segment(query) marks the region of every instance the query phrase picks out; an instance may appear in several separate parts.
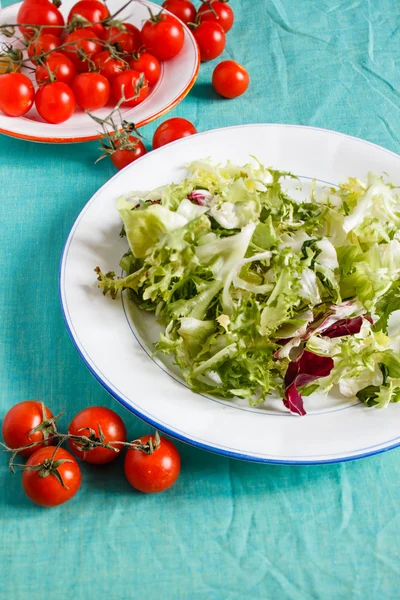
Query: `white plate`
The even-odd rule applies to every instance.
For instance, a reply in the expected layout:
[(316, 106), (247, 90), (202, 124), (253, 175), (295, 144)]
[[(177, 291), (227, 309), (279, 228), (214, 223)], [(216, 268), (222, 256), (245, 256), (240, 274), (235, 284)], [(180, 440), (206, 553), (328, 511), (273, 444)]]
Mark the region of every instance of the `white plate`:
[(60, 276), (61, 302), (67, 328), (82, 358), (92, 373), (109, 393), (135, 414), (168, 434), (202, 448), (233, 457), (260, 462), (299, 464), (327, 463), (358, 458), (400, 446), (400, 407), (394, 404), (383, 410), (368, 409), (354, 399), (349, 401), (331, 395), (326, 398), (315, 395), (304, 399), (308, 416), (296, 417), (287, 412), (280, 400), (272, 400), (262, 409), (249, 408), (244, 402), (228, 402), (195, 394), (182, 383), (178, 370), (169, 362), (151, 358), (152, 344), (159, 330), (153, 316), (131, 306), (126, 297), (114, 301), (98, 291), (93, 269), (98, 265), (105, 271), (117, 269), (121, 255), (127, 250), (126, 240), (118, 238), (121, 222), (114, 205), (118, 196), (133, 189), (151, 189), (183, 178), (186, 172), (183, 166), (189, 161), (210, 156), (214, 161), (230, 160), (243, 165), (253, 154), (266, 165), (298, 174), (306, 189), (314, 177), (320, 185), (335, 184), (349, 176), (364, 177), (369, 170), (388, 173), (393, 183), (400, 185), (400, 156), (368, 142), (326, 130), (288, 125), (248, 125), (215, 130), (190, 137), (150, 153), (115, 176), (97, 192), (84, 208), (73, 226), (63, 253)]
[[(160, 79), (150, 91), (146, 99), (139, 106), (131, 108), (127, 107), (121, 110), (123, 119), (134, 123), (138, 128), (158, 118), (169, 111), (183, 99), (194, 84), (197, 77), (200, 62), (197, 45), (189, 29), (185, 25), (185, 40), (183, 49), (174, 59), (162, 63), (162, 70)], [(33, 107), (25, 116), (17, 118), (9, 117), (0, 112), (0, 132), (11, 136), (38, 142), (61, 143), (81, 142), (97, 139), (99, 127), (86, 113), (78, 108), (69, 120), (64, 123), (55, 125), (44, 122)], [(154, 14), (159, 12), (160, 6), (144, 0), (133, 3), (118, 15), (119, 18), (135, 25), (140, 28), (149, 15), (149, 7)], [(0, 24), (15, 24), (20, 4), (14, 4), (0, 11)], [(76, 0), (64, 0), (60, 9), (65, 19)], [(113, 109), (112, 103), (105, 108), (94, 111), (96, 115), (103, 118)], [(127, 0), (112, 0), (112, 9), (114, 13), (125, 4)], [(0, 43), (10, 43), (9, 39), (4, 36), (0, 35)]]

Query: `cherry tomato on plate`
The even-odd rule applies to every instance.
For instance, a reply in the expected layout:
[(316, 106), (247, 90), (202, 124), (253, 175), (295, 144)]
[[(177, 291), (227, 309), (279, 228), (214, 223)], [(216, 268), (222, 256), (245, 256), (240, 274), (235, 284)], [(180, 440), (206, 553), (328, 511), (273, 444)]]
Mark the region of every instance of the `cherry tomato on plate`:
[(51, 34), (59, 37), (63, 34), (64, 19), (60, 11), (50, 2), (23, 2), (18, 12), (17, 21), (21, 33), (28, 39), (32, 38), (35, 34), (35, 29), (31, 27), (24, 27), (23, 24), (35, 25), (42, 28), (41, 33), (44, 34)]
[[(29, 44), (28, 49), (28, 54), (29, 58), (33, 59), (33, 57), (52, 51), (59, 47), (61, 43), (59, 38), (52, 34), (45, 33), (40, 35), (33, 41)], [(37, 60), (33, 60), (34, 63), (37, 64)]]
[(224, 31), (220, 25), (212, 21), (203, 21), (192, 31), (199, 48), (201, 61), (205, 62), (216, 58), (224, 51), (226, 43), (226, 36)]
[[(9, 448), (14, 449), (23, 447), (35, 442), (50, 438), (53, 431), (52, 425), (48, 420), (53, 418), (52, 412), (40, 402), (36, 400), (30, 400), (21, 402), (13, 406), (5, 415), (2, 425), (2, 434), (4, 442)], [(42, 443), (22, 451), (18, 453), (23, 456), (29, 456), (45, 445)], [(30, 433), (34, 428), (39, 428), (34, 433)]]
[(46, 121), (53, 124), (57, 124), (68, 120), (72, 115), (76, 106), (76, 102), (74, 94), (70, 86), (62, 82), (55, 82), (41, 86), (37, 91), (35, 101), (37, 110), (40, 116)]
[(250, 80), (247, 70), (240, 64), (232, 60), (227, 60), (218, 64), (214, 70), (212, 78), (212, 84), (217, 93), (226, 98), (234, 98), (243, 94), (249, 86)]
[[(93, 439), (106, 443), (115, 442), (126, 442), (126, 431), (125, 426), (121, 418), (113, 411), (105, 407), (93, 406), (83, 410), (76, 415), (71, 422), (68, 429), (68, 433), (77, 436), (94, 436)], [(104, 448), (100, 446), (85, 450), (76, 442), (69, 440), (68, 442), (73, 453), (86, 462), (93, 464), (105, 464), (117, 458), (121, 453), (108, 448)], [(121, 445), (114, 446), (121, 451), (124, 447)]]
[[(72, 454), (62, 448), (46, 447), (38, 450), (29, 457), (22, 475), (22, 482), (23, 488), (26, 494), (34, 503), (47, 507), (57, 506), (67, 501), (74, 496), (80, 487), (81, 479), (81, 474), (79, 466)], [(37, 467), (41, 465), (39, 469), (32, 469), (32, 467)]]
[(33, 85), (30, 79), (24, 74), (17, 72), (13, 72), (0, 75), (0, 110), (6, 115), (14, 117), (22, 116), (28, 112), (34, 103), (35, 94)]
[[(97, 0), (80, 0), (73, 6), (68, 15), (68, 23), (71, 23), (72, 20), (80, 17), (89, 22), (89, 27), (99, 38), (103, 39), (106, 33), (106, 29), (102, 21), (106, 19), (110, 16), (107, 8), (104, 3)], [(83, 29), (86, 25), (82, 25)]]
[(76, 71), (75, 67), (69, 57), (60, 52), (53, 52), (45, 59), (45, 65), (40, 65), (36, 68), (35, 75), (36, 80), (39, 86), (53, 81), (63, 82), (69, 85), (75, 80)]
[(105, 39), (108, 43), (116, 47), (119, 52), (130, 53), (134, 53), (138, 51), (142, 44), (141, 34), (138, 28), (131, 24), (124, 23), (119, 26), (111, 26), (106, 30)]
[[(129, 136), (129, 148), (127, 144), (122, 144), (121, 148), (117, 148), (111, 155), (111, 160), (117, 169), (122, 169), (136, 160), (142, 156), (147, 152), (145, 147), (141, 140), (133, 136)], [(120, 145), (117, 140), (116, 146)]]
[(190, 23), (194, 23), (196, 18), (196, 9), (190, 0), (165, 0), (161, 6), (172, 13), (183, 22), (186, 24)]
[[(102, 50), (102, 46), (100, 40), (92, 30), (88, 28), (75, 30), (66, 37), (64, 44), (68, 44), (68, 46), (64, 47), (63, 51), (73, 62), (77, 71), (82, 72), (88, 71), (90, 66), (90, 61), (94, 55), (98, 54)], [(82, 54), (86, 55), (82, 59)]]
[(134, 70), (128, 70), (113, 78), (111, 85), (113, 98), (118, 102), (124, 97), (127, 100), (122, 103), (126, 106), (135, 106), (139, 104), (144, 100), (148, 93), (148, 83), (144, 75)]
[(223, 3), (219, 0), (212, 0), (209, 2), (203, 2), (198, 11), (198, 14), (200, 22), (207, 21), (212, 21), (218, 23), (226, 33), (232, 28), (234, 21), (234, 12), (226, 0)]
[(169, 143), (179, 139), (185, 137), (195, 134), (197, 131), (193, 124), (189, 121), (185, 119), (176, 117), (167, 120), (160, 125), (159, 125), (154, 134), (153, 139), (153, 149), (156, 149)]
[(146, 493), (155, 493), (164, 491), (173, 485), (179, 476), (180, 468), (180, 458), (178, 450), (171, 441), (163, 437), (160, 438), (158, 447), (156, 447), (156, 436), (144, 436), (139, 441), (144, 445), (148, 444), (151, 437), (155, 451), (149, 454), (142, 451), (130, 448), (127, 453), (125, 458), (124, 469), (126, 477), (130, 484), (139, 491)]
[(141, 32), (143, 43), (149, 53), (153, 55), (159, 60), (170, 60), (180, 52), (183, 47), (185, 34), (181, 22), (175, 17), (161, 12), (157, 15), (155, 15), (145, 22)]
[(123, 60), (118, 58), (114, 58), (109, 50), (105, 50), (97, 54), (93, 59), (96, 67), (103, 76), (110, 80), (117, 75), (121, 73), (128, 68), (127, 63)]
[(2, 55), (4, 56), (0, 56), (0, 75), (3, 74), (19, 71), (20, 69), (20, 64), (16, 59), (15, 61), (12, 57), (7, 55)]
[(129, 63), (130, 68), (144, 74), (145, 77), (149, 84), (149, 85), (153, 85), (157, 82), (160, 77), (161, 73), (161, 65), (158, 59), (146, 51), (138, 55), (130, 60)]
[(72, 88), (78, 105), (84, 110), (95, 110), (101, 108), (107, 104), (110, 96), (110, 85), (107, 79), (99, 73), (90, 72), (88, 73), (82, 73), (77, 76), (72, 84)]

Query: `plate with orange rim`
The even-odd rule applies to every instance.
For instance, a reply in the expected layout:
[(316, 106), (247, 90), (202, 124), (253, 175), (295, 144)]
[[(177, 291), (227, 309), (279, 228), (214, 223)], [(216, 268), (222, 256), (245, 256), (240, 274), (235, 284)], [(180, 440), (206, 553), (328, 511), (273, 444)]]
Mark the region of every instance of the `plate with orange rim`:
[[(137, 128), (144, 126), (165, 114), (182, 101), (195, 83), (199, 69), (200, 61), (197, 45), (189, 29), (183, 24), (185, 36), (184, 46), (179, 54), (171, 60), (163, 62), (160, 79), (151, 89), (145, 100), (137, 107), (121, 107), (121, 116), (123, 120), (135, 123)], [(96, 140), (99, 136), (99, 125), (79, 107), (68, 121), (56, 125), (45, 122), (38, 114), (34, 106), (24, 117), (9, 117), (0, 112), (0, 133), (25, 140), (47, 143), (70, 143)], [(149, 10), (154, 14), (160, 11), (160, 6), (145, 0), (140, 0), (124, 8), (118, 16), (122, 21), (131, 23), (140, 29), (149, 15)], [(16, 23), (20, 2), (0, 10), (0, 25)], [(76, 0), (64, 0), (60, 9), (65, 19)], [(113, 106), (112, 101), (108, 106), (93, 112), (97, 117), (104, 118), (111, 112)], [(115, 13), (126, 4), (126, 0), (113, 0), (113, 12)], [(0, 34), (0, 44), (12, 43), (12, 39)], [(26, 71), (34, 81), (34, 75)]]

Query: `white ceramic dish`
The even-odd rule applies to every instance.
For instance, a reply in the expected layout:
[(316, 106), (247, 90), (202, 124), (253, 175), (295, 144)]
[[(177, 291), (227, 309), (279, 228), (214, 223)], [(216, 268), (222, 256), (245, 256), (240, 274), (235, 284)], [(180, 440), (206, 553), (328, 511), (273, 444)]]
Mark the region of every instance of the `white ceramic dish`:
[(116, 300), (103, 296), (98, 289), (93, 269), (98, 265), (105, 271), (117, 269), (120, 258), (127, 248), (126, 241), (118, 236), (122, 224), (114, 205), (118, 196), (133, 189), (149, 189), (184, 178), (184, 165), (191, 160), (210, 157), (215, 161), (232, 161), (242, 165), (253, 155), (274, 168), (291, 171), (301, 178), (304, 190), (315, 177), (319, 186), (334, 184), (349, 176), (364, 177), (369, 170), (388, 173), (393, 183), (400, 185), (400, 156), (368, 142), (326, 130), (288, 125), (250, 125), (215, 130), (190, 137), (150, 153), (115, 176), (96, 193), (79, 215), (66, 242), (61, 264), (60, 279), (61, 302), (67, 328), (82, 358), (92, 373), (109, 393), (136, 415), (172, 436), (205, 449), (237, 458), (262, 462), (294, 464), (328, 463), (358, 458), (387, 450), (400, 444), (400, 407), (394, 404), (383, 410), (367, 409), (355, 399), (350, 401), (331, 394), (327, 398), (314, 395), (305, 399), (308, 416), (300, 418), (288, 413), (279, 399), (273, 399), (261, 408), (251, 408), (242, 401), (228, 402), (195, 394), (183, 383), (178, 370), (170, 362), (152, 357), (152, 344), (157, 338), (159, 329), (152, 315), (141, 312), (124, 297)]
[[(134, 108), (126, 107), (121, 110), (123, 119), (134, 123), (138, 128), (158, 118), (169, 111), (183, 99), (194, 84), (197, 77), (200, 63), (197, 45), (189, 29), (185, 25), (185, 42), (182, 51), (172, 60), (162, 63), (162, 71), (160, 79), (150, 91), (148, 96), (141, 104)], [(33, 107), (25, 116), (17, 118), (9, 117), (0, 112), (0, 132), (15, 137), (32, 141), (54, 143), (68, 143), (95, 140), (98, 136), (99, 127), (85, 112), (78, 109), (67, 122), (55, 125), (44, 122)], [(155, 13), (159, 12), (160, 6), (144, 0), (133, 3), (118, 15), (120, 19), (133, 24), (140, 28), (149, 15), (149, 7)], [(9, 24), (16, 23), (18, 11), (21, 4), (14, 4), (0, 11), (0, 24)], [(65, 19), (76, 0), (64, 0), (60, 9)], [(95, 111), (96, 115), (103, 119), (113, 108), (112, 103), (102, 109)], [(127, 0), (112, 0), (112, 9), (114, 13), (125, 4)], [(10, 43), (9, 39), (0, 34), (0, 43)]]

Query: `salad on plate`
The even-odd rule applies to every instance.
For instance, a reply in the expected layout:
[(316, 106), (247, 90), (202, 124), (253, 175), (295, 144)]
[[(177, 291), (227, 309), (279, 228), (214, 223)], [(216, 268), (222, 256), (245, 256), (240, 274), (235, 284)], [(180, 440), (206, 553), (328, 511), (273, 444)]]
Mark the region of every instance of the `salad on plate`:
[(272, 394), (280, 394), (286, 407), (294, 414), (305, 415), (306, 396), (316, 391), (327, 393), (336, 385), (344, 397), (356, 397), (367, 406), (384, 407), (389, 403), (400, 401), (400, 329), (397, 325), (400, 308), (400, 207), (395, 188), (383, 178), (370, 172), (365, 181), (352, 177), (337, 187), (327, 187), (320, 193), (314, 184), (309, 195), (300, 199), (286, 190), (286, 183), (298, 181), (292, 174), (265, 167), (255, 159), (245, 165), (215, 165), (205, 160), (190, 163), (186, 180), (150, 191), (134, 191), (118, 199), (117, 206), (129, 246), (120, 263), (125, 275), (118, 278), (114, 272), (104, 273), (97, 267), (99, 287), (114, 298), (125, 289), (142, 310), (153, 312), (164, 328), (154, 351), (172, 355), (192, 390), (225, 398), (244, 398), (253, 406), (261, 404)]

